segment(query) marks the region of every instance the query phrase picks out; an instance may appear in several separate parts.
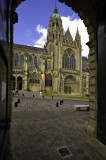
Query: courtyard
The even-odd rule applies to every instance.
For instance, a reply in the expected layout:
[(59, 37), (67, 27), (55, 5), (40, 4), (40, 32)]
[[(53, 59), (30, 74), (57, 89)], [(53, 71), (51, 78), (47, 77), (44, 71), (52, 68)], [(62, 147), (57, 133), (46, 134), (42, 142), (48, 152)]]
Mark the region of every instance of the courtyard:
[[(39, 92), (29, 92), (21, 91), (19, 95), (13, 95), (12, 114), (11, 134), (12, 146), (13, 160), (60, 160), (64, 159), (67, 160), (106, 160), (106, 149), (104, 145), (99, 142), (96, 138), (90, 136), (86, 133), (85, 124), (89, 117), (89, 111), (83, 110), (85, 111), (79, 110), (74, 110), (74, 105), (89, 105), (89, 101), (83, 100), (76, 100), (63, 98), (49, 97), (44, 97), (40, 96)], [(20, 102), (16, 108), (15, 103), (20, 99)], [(60, 106), (60, 100), (63, 100), (63, 102)], [(58, 107), (56, 107), (56, 103), (59, 103)]]

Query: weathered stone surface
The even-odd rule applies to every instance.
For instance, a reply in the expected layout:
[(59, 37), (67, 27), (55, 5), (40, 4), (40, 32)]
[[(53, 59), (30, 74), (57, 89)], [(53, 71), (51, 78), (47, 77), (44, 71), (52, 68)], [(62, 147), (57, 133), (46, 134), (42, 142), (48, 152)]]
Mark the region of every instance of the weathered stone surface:
[(89, 53), (91, 54), (89, 55), (96, 54), (96, 49), (97, 48), (93, 47), (91, 48)]
[(93, 62), (91, 63), (90, 63), (89, 67), (90, 69), (94, 69), (97, 68), (97, 62)]
[(96, 84), (96, 79), (97, 78), (94, 77), (90, 78), (90, 85)]
[(90, 74), (89, 72), (91, 78), (94, 77), (96, 77), (97, 73), (97, 69), (90, 70)]
[(95, 94), (91, 93), (90, 94), (90, 98), (89, 96), (90, 100), (90, 101), (94, 101), (95, 103), (96, 99), (96, 94), (94, 93)]
[(89, 102), (90, 104), (90, 108), (93, 110), (97, 109), (96, 108), (96, 103), (91, 101)]
[(96, 92), (96, 88), (94, 84), (92, 86), (91, 83), (89, 89), (90, 93), (95, 93)]
[[(89, 57), (89, 61), (90, 63), (96, 61), (96, 54), (91, 55), (93, 54), (91, 54)], [(95, 52), (94, 51), (94, 53), (95, 53)]]
[(96, 116), (96, 111), (91, 109), (90, 109), (89, 113), (89, 117), (93, 119), (96, 119), (97, 115)]

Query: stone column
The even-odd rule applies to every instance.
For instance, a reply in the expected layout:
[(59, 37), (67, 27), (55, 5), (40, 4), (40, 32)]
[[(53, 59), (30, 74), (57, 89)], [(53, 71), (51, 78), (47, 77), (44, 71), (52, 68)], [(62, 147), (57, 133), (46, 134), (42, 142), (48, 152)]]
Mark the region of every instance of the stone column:
[[(96, 136), (97, 134), (97, 106), (98, 108), (97, 103), (97, 65), (96, 50), (96, 41), (94, 40), (90, 40), (87, 44), (89, 45), (90, 49), (89, 61), (90, 65), (89, 69), (90, 79), (90, 83), (89, 81), (90, 85), (89, 88), (90, 92), (89, 103), (90, 104), (89, 119), (87, 127), (87, 133), (91, 135)], [(94, 33), (91, 34), (93, 34), (92, 37), (93, 39), (94, 37)]]
[(28, 64), (27, 60), (28, 62), (27, 57), (26, 55), (25, 64), (25, 73), (24, 86), (24, 90), (27, 91), (28, 89)]
[(57, 71), (53, 71), (53, 91), (54, 93), (58, 93), (58, 72)]

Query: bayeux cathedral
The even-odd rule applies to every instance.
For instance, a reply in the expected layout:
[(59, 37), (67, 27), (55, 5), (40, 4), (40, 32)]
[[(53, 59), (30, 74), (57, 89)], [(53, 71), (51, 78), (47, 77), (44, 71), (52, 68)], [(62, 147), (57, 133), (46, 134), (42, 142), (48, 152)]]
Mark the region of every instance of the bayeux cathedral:
[(29, 46), (17, 44), (14, 44), (13, 51), (14, 52), (13, 57), (13, 90), (17, 88), (20, 90), (33, 91), (40, 91), (61, 94), (80, 95), (85, 95), (85, 96), (89, 94), (89, 65), (88, 60), (86, 57), (82, 57), (81, 35), (80, 37), (78, 29), (77, 27), (75, 39), (74, 41), (70, 33), (69, 29), (69, 27), (64, 35), (62, 20), (58, 12), (57, 7), (55, 2), (55, 6), (54, 11), (50, 18), (47, 33), (47, 40), (44, 46), (44, 48), (41, 48)]

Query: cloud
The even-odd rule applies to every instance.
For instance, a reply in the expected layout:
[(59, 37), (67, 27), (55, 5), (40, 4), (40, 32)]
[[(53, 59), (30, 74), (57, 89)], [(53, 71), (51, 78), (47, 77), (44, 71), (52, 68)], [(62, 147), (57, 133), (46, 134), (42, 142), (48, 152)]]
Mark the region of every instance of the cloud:
[[(81, 40), (82, 50), (83, 48), (82, 53), (82, 55), (88, 57), (89, 49), (87, 45), (85, 44), (89, 41), (89, 37), (87, 31), (87, 30), (82, 20), (80, 19), (76, 19), (74, 15), (70, 16), (72, 17), (68, 16), (66, 17), (62, 16), (61, 19), (62, 17), (62, 22), (65, 33), (66, 32), (69, 26), (69, 28), (70, 32), (73, 38), (74, 39), (75, 39), (76, 31), (77, 31), (77, 27), (78, 27), (79, 33), (81, 36)], [(40, 37), (36, 40), (34, 38), (34, 46), (37, 47), (42, 47), (40, 48), (44, 47), (44, 45), (47, 39), (47, 29), (42, 26), (39, 23), (36, 27), (35, 31), (39, 34)], [(30, 32), (29, 30), (28, 32), (29, 36), (28, 34), (29, 37), (31, 33)]]
[(87, 30), (82, 20), (80, 19), (76, 19), (72, 20), (74, 16), (72, 14), (71, 18), (70, 16), (64, 17), (65, 16), (60, 17), (62, 18), (62, 22), (64, 30), (66, 33), (68, 26), (70, 31), (70, 32), (74, 40), (76, 33), (77, 28), (78, 26), (79, 33), (81, 36), (81, 42), (83, 51), (82, 49), (82, 55), (87, 57), (89, 52), (89, 49), (87, 45), (85, 44), (89, 41), (89, 37), (87, 31)]
[(35, 40), (34, 45), (36, 47), (42, 47), (40, 48), (44, 47), (44, 45), (47, 39), (47, 29), (42, 26), (39, 24), (38, 24), (35, 31), (37, 31), (40, 36), (41, 37), (37, 40)]

